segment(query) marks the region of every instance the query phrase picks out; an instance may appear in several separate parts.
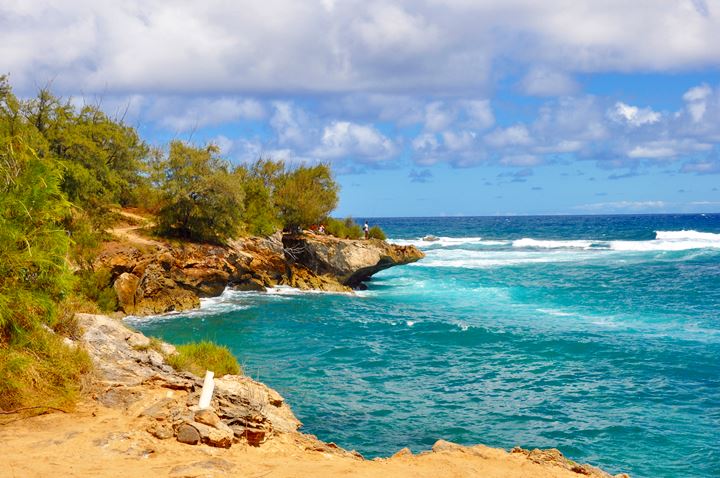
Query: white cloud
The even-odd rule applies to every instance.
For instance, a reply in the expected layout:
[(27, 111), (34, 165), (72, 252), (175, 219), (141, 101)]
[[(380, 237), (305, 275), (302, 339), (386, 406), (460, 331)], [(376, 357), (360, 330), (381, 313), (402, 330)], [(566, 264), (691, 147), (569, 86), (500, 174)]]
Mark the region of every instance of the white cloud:
[(520, 154), (518, 155), (512, 155), (503, 157), (500, 161), (500, 164), (507, 166), (520, 167), (527, 167), (536, 166), (542, 163), (542, 159), (537, 156), (528, 154)]
[(54, 77), (62, 93), (97, 92), (153, 94), (163, 90), (174, 93), (247, 94), (258, 92), (371, 92), (378, 93), (487, 92), (498, 72), (491, 69), (498, 59), (530, 71), (522, 83), (529, 94), (566, 94), (574, 89), (573, 74), (598, 72), (675, 71), (686, 69), (715, 68), (720, 61), (720, 17), (701, 0), (677, 1), (638, 0), (634, 1), (499, 0), (482, 2), (467, 0), (388, 1), (384, 2), (358, 0), (297, 2), (293, 0), (176, 2), (149, 0), (106, 1), (65, 0), (60, 8), (49, 0), (4, 1), (0, 7), (0, 54), (3, 70), (11, 72), (18, 87), (29, 89)]
[(552, 96), (569, 95), (575, 93), (579, 90), (579, 85), (570, 76), (563, 72), (545, 67), (535, 67), (529, 71), (523, 79), (521, 83), (522, 90), (527, 94), (533, 96)]
[(468, 126), (470, 126), (481, 130), (493, 126), (495, 122), (495, 118), (489, 100), (467, 100), (461, 102), (460, 105), (464, 110), (468, 118)]
[(630, 210), (635, 211), (659, 209), (665, 208), (669, 205), (666, 202), (658, 200), (650, 200), (648, 201), (626, 201), (604, 202), (581, 205), (574, 207), (574, 209), (592, 211), (607, 211)]
[(155, 101), (150, 110), (149, 114), (154, 118), (164, 127), (178, 132), (182, 132), (197, 128), (231, 122), (243, 119), (256, 120), (264, 118), (266, 113), (262, 104), (256, 100), (250, 99), (224, 98), (197, 98), (189, 100), (184, 98), (162, 98)]
[(373, 127), (368, 125), (361, 125), (345, 121), (337, 121), (324, 128), (320, 144), (313, 152), (316, 157), (331, 159), (350, 157), (360, 162), (376, 162), (390, 159), (395, 152), (394, 143)]
[(497, 148), (509, 146), (528, 145), (533, 142), (526, 126), (522, 124), (515, 125), (505, 128), (499, 128), (490, 133), (485, 136), (485, 142), (489, 145)]
[(618, 122), (622, 122), (635, 127), (656, 123), (661, 120), (661, 114), (652, 110), (651, 108), (641, 108), (621, 102), (617, 102), (614, 106), (608, 113), (609, 117)]

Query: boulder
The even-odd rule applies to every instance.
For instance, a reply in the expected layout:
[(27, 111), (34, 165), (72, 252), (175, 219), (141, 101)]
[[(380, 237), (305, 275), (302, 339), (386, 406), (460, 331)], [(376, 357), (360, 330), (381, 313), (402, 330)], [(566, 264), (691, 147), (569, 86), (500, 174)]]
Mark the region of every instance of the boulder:
[(176, 437), (177, 441), (183, 443), (193, 445), (200, 443), (201, 437), (200, 433), (196, 427), (188, 423), (184, 423), (179, 426), (177, 430)]
[(134, 313), (135, 309), (135, 294), (141, 279), (132, 273), (124, 272), (118, 276), (113, 285), (115, 291), (118, 299), (118, 305), (125, 313), (130, 314)]

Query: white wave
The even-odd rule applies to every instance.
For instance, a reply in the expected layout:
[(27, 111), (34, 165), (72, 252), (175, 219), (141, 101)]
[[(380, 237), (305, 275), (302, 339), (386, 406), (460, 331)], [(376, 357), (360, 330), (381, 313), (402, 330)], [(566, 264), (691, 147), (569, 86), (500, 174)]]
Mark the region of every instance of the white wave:
[(648, 241), (609, 241), (610, 249), (617, 251), (635, 251), (639, 252), (652, 251), (679, 251), (697, 249), (716, 249), (720, 248), (720, 234), (711, 233), (692, 230), (682, 230), (680, 231), (656, 231), (656, 239)]
[(589, 249), (595, 242), (587, 240), (538, 240), (530, 238), (523, 238), (512, 242), (512, 246), (518, 248), (533, 248), (556, 249), (567, 248), (571, 249), (575, 248), (580, 249)]
[(425, 259), (410, 265), (418, 267), (444, 267), (467, 268), (486, 268), (535, 263), (567, 262), (593, 258), (595, 254), (588, 252), (583, 254), (573, 251), (545, 251), (541, 252), (535, 251), (482, 251), (460, 250), (441, 250), (428, 251)]
[(696, 231), (694, 230), (683, 230), (679, 231), (656, 231), (656, 240), (671, 240), (675, 241), (680, 240), (688, 240), (708, 242), (720, 242), (720, 234)]
[(488, 246), (505, 245), (509, 244), (509, 241), (484, 240), (480, 237), (437, 237), (437, 240), (428, 241), (422, 238), (410, 239), (388, 239), (388, 242), (398, 245), (412, 245), (421, 248), (425, 248), (434, 246), (447, 247), (466, 245), (483, 245)]

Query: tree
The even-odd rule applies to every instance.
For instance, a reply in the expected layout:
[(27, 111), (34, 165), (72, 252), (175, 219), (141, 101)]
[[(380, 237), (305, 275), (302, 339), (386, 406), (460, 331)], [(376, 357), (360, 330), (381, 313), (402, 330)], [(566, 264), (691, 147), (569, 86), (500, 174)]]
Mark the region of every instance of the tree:
[(323, 221), (336, 206), (338, 201), (338, 184), (334, 181), (330, 167), (326, 163), (314, 166), (302, 166), (286, 173), (277, 180), (275, 191), (275, 203), (278, 209), (279, 218), (284, 227), (291, 229), (309, 226)]
[(163, 163), (163, 177), (161, 183), (164, 204), (158, 214), (158, 225), (161, 233), (207, 242), (222, 243), (239, 232), (242, 222), (244, 193), (241, 185), (228, 170), (228, 164), (218, 156), (218, 150), (215, 146), (195, 147), (179, 141), (172, 141), (167, 158)]
[(244, 208), (243, 221), (247, 232), (254, 235), (270, 235), (281, 227), (278, 217), (278, 212), (273, 200), (276, 185), (278, 181), (285, 173), (285, 164), (281, 161), (274, 161), (270, 159), (261, 158), (250, 165), (241, 165), (235, 168), (234, 173), (243, 186), (244, 194)]

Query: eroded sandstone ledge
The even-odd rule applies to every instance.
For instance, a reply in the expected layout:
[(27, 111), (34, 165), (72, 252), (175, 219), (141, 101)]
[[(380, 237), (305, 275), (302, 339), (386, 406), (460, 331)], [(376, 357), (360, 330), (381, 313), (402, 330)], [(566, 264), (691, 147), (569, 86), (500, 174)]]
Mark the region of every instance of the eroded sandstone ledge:
[(266, 238), (246, 238), (233, 241), (227, 246), (217, 246), (187, 243), (176, 245), (158, 243), (157, 245), (137, 244), (128, 241), (108, 243), (93, 264), (95, 270), (107, 269), (121, 309), (125, 314), (144, 315), (198, 308), (200, 298), (218, 296), (228, 287), (244, 290), (262, 291), (269, 287), (284, 285), (301, 289), (341, 292), (359, 287), (374, 274), (389, 267), (411, 263), (424, 257), (423, 253), (413, 246), (399, 246), (376, 240), (344, 240), (308, 234), (289, 236), (276, 235)]

